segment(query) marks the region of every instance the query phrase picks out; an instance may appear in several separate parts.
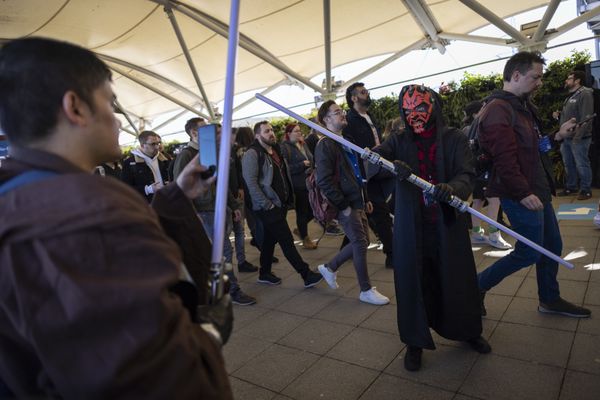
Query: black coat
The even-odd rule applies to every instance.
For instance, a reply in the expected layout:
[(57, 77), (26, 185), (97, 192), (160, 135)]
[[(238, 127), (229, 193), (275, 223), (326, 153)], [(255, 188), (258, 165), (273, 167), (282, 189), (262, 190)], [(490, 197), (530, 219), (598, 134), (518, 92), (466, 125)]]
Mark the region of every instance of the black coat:
[[(427, 276), (428, 280), (435, 290), (426, 294), (423, 289), (423, 239), (422, 190), (406, 181), (397, 181), (395, 195), (394, 248), (394, 277), (397, 300), (398, 324), (401, 340), (409, 345), (430, 349), (435, 348), (429, 329), (431, 326), (440, 336), (453, 340), (465, 340), (478, 337), (482, 330), (480, 303), (475, 264), (471, 247), (468, 229), (469, 215), (460, 213), (446, 204), (439, 205), (437, 220), (437, 237), (430, 237), (425, 240), (435, 240), (439, 246), (439, 261), (436, 276)], [(436, 171), (437, 181), (451, 184), (455, 194), (466, 201), (471, 192), (475, 176), (472, 164), (472, 156), (465, 135), (455, 129), (444, 129), (437, 132)], [(400, 135), (393, 135), (375, 150), (388, 160), (402, 160), (409, 164), (414, 171), (419, 171), (416, 146), (411, 131), (405, 131)]]

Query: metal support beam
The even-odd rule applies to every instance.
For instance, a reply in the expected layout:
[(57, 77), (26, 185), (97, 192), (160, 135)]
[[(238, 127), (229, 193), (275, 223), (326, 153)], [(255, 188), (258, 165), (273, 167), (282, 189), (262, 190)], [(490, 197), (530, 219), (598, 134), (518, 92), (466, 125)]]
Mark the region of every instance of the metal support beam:
[(487, 44), (494, 45), (516, 47), (520, 45), (515, 42), (509, 42), (505, 39), (493, 37), (489, 37), (473, 35), (442, 32), (439, 33), (439, 37), (448, 40), (456, 40)]
[(574, 28), (579, 25), (587, 21), (600, 14), (600, 7), (595, 7), (595, 8), (584, 13), (570, 21), (557, 28), (556, 27), (556, 31), (550, 34), (546, 35), (547, 40), (550, 41)]
[(167, 125), (175, 120), (180, 118), (184, 115), (189, 112), (187, 109), (181, 111), (172, 117), (168, 119), (160, 124), (152, 128), (156, 131)]
[(138, 135), (134, 132), (133, 132), (126, 128), (122, 127), (121, 126), (120, 130), (129, 134), (135, 137), (136, 139)]
[(413, 44), (405, 49), (394, 54), (348, 80), (339, 88), (339, 91), (342, 92), (346, 90), (351, 84), (355, 82), (360, 81), (365, 77), (384, 67), (394, 61), (414, 50), (420, 48), (429, 42), (427, 38), (423, 38)]
[[(307, 78), (294, 71), (251, 39), (240, 33), (239, 46), (267, 63), (284, 74), (289, 76), (309, 87), (317, 92), (324, 94), (325, 90), (312, 82)], [(225, 38), (228, 39), (228, 25), (186, 4), (183, 4), (177, 1), (170, 1), (169, 3), (173, 9), (183, 14)], [(153, 2), (164, 5), (166, 0), (149, 0)]]
[(125, 110), (123, 106), (119, 103), (117, 99), (115, 98), (114, 100), (115, 104), (119, 109), (126, 119), (130, 125), (134, 130), (136, 134), (136, 136), (139, 135), (139, 131), (133, 122), (129, 115), (128, 111)]
[(205, 90), (202, 84), (193, 60), (190, 54), (186, 43), (182, 33), (180, 29), (176, 18), (169, 4), (164, 7), (164, 10), (168, 17), (171, 23), (179, 43), (195, 81), (198, 87), (205, 104), (207, 105), (207, 110), (211, 118), (211, 122), (215, 120), (215, 114), (207, 95)]
[(143, 74), (147, 75), (160, 81), (178, 90), (195, 99), (195, 100), (204, 104), (206, 109), (210, 108), (205, 104), (203, 99), (198, 95), (185, 87), (158, 74), (154, 72), (139, 66), (131, 63), (111, 56), (95, 53), (98, 57), (105, 61), (111, 62), (134, 70)]
[(332, 93), (331, 63), (331, 21), (330, 4), (330, 0), (323, 0), (323, 7), (324, 29), (324, 43), (325, 57), (326, 93)]
[(492, 12), (488, 9), (484, 7), (478, 2), (474, 0), (458, 0), (463, 4), (478, 14), (492, 24), (504, 32), (518, 42), (523, 45), (533, 45), (532, 41), (501, 18)]
[[(286, 85), (291, 85), (292, 81), (288, 79), (284, 79), (280, 81), (279, 81), (263, 90), (260, 94), (265, 95), (269, 93), (279, 87), (288, 84)], [(250, 98), (236, 106), (233, 110), (233, 114), (237, 112), (241, 109), (247, 106), (256, 100), (255, 96), (250, 97)]]
[(423, 32), (431, 38), (432, 45), (436, 47), (441, 54), (444, 54), (446, 50), (444, 44), (438, 34), (442, 30), (426, 3), (420, 0), (402, 0), (402, 1), (414, 19), (421, 28)]
[(135, 77), (128, 74), (124, 71), (117, 68), (113, 66), (109, 66), (109, 68), (128, 79), (129, 79), (138, 84), (169, 100), (177, 105), (190, 111), (193, 113), (206, 119), (209, 119), (209, 117), (170, 95), (158, 89)]
[(533, 42), (538, 42), (542, 40), (544, 36), (546, 30), (558, 7), (561, 0), (551, 0), (547, 7), (543, 17), (539, 24), (537, 29), (532, 38)]

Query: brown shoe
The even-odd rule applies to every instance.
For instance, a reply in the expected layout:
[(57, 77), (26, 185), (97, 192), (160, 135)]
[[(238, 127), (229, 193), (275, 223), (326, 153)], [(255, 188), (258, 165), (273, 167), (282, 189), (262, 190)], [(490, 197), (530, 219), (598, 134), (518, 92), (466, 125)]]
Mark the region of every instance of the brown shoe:
[(316, 244), (311, 240), (309, 236), (306, 236), (302, 241), (304, 249), (307, 249), (312, 250), (317, 249), (317, 244)]

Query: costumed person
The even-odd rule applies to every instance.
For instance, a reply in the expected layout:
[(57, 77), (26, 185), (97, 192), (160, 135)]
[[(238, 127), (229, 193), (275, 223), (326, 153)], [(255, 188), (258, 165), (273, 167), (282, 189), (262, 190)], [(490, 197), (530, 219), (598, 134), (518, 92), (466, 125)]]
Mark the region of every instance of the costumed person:
[[(406, 369), (413, 372), (421, 368), (422, 349), (436, 349), (429, 327), (445, 338), (465, 342), (479, 353), (489, 353), (492, 349), (483, 337), (476, 269), (470, 242), (467, 214), (462, 214), (446, 203), (453, 195), (465, 200), (469, 197), (475, 177), (472, 154), (465, 135), (459, 130), (446, 127), (443, 120), (440, 96), (429, 88), (419, 85), (408, 85), (403, 88), (400, 95), (400, 113), (406, 127), (399, 135), (393, 135), (373, 150), (394, 163), (397, 174), (395, 195), (394, 250), (403, 256), (394, 258), (394, 277), (397, 302), (397, 315), (400, 338), (407, 346), (404, 363)], [(427, 196), (416, 186), (404, 180), (413, 173), (435, 185), (434, 196)], [(369, 171), (376, 172), (378, 167), (370, 167)]]

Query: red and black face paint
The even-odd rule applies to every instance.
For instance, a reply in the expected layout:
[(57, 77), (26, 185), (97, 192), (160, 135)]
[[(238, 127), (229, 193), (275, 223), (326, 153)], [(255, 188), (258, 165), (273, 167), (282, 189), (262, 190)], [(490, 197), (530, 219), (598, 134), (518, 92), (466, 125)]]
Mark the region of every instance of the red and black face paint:
[(417, 134), (424, 132), (428, 125), (432, 116), (434, 107), (433, 105), (434, 101), (432, 94), (428, 89), (420, 85), (411, 85), (404, 93), (401, 99), (402, 103), (402, 109), (406, 119), (406, 122), (413, 130)]

